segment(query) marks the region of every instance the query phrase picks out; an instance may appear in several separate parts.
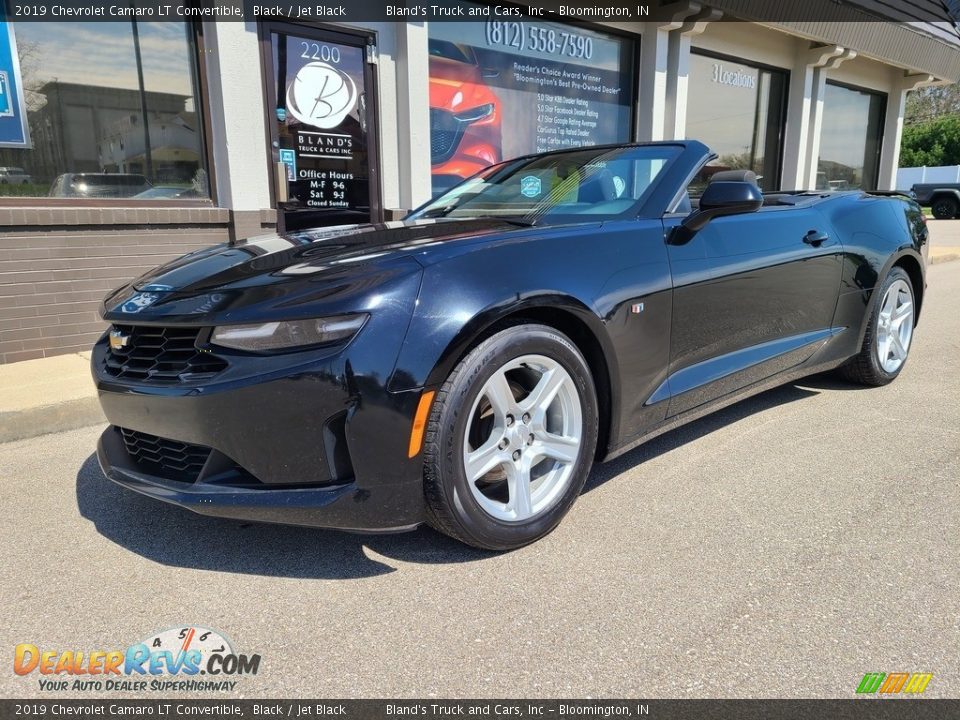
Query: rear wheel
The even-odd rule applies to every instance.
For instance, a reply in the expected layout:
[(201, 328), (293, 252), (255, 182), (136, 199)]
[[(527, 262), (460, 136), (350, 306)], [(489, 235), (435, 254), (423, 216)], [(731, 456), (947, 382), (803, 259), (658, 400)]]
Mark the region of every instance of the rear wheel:
[(598, 416), (594, 386), (589, 369), (580, 352), (566, 336), (547, 326), (524, 324), (507, 328), (484, 341), (459, 363), (438, 393), (431, 411), (425, 438), (425, 492), (431, 524), (439, 530), (475, 547), (505, 551), (531, 543), (553, 530), (578, 497), (589, 472), (597, 442)]
[(866, 331), (860, 353), (842, 368), (842, 373), (849, 379), (862, 384), (878, 386), (890, 383), (899, 375), (907, 359), (912, 341), (915, 318), (915, 301), (913, 287), (908, 274), (901, 267), (894, 267), (877, 291), (879, 299), (875, 306)]
[(956, 217), (958, 212), (958, 203), (954, 198), (948, 197), (939, 197), (934, 200), (931, 206), (933, 216), (938, 219), (951, 219)]

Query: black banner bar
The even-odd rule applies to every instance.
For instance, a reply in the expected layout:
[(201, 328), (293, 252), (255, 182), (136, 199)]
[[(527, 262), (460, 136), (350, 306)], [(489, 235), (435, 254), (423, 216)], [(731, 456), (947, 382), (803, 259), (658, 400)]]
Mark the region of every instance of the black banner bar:
[(118, 21), (135, 19), (141, 21), (203, 20), (216, 21), (292, 20), (317, 22), (426, 21), (515, 20), (522, 18), (561, 21), (675, 22), (685, 20), (701, 6), (713, 7), (723, 13), (713, 21), (745, 21), (787, 22), (796, 21), (849, 22), (931, 22), (956, 23), (950, 9), (959, 5), (928, 0), (901, 3), (870, 0), (805, 0), (798, 2), (763, 0), (713, 0), (696, 4), (658, 0), (639, 1), (623, 0), (531, 0), (527, 2), (484, 0), (469, 3), (452, 0), (0, 0), (7, 2), (7, 20), (15, 22)]
[(0, 700), (0, 719), (34, 719), (145, 717), (160, 718), (288, 718), (295, 720), (345, 719), (350, 720), (395, 720), (400, 717), (421, 720), (462, 720), (468, 718), (510, 718), (516, 720), (623, 718), (662, 720), (690, 720), (699, 718), (749, 720), (879, 719), (886, 720), (922, 720), (960, 717), (960, 700), (884, 698), (873, 697), (845, 700), (474, 700), (332, 700), (314, 699), (292, 700), (190, 700), (173, 698), (144, 700), (58, 700), (50, 698), (27, 700)]

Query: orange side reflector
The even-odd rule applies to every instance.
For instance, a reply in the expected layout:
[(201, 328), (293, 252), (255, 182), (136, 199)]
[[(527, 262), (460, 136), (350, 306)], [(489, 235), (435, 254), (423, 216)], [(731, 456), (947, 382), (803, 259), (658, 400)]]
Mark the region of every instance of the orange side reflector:
[(435, 395), (435, 391), (428, 391), (421, 395), (414, 419), (408, 449), (408, 457), (412, 458), (419, 454), (422, 448), (423, 437), (431, 405)]

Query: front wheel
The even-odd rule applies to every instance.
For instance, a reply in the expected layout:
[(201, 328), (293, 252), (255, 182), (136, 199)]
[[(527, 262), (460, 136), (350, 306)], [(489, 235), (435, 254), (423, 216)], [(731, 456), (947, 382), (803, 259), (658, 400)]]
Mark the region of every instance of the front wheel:
[(510, 550), (531, 543), (553, 530), (576, 500), (591, 468), (598, 435), (598, 414), (595, 390), (590, 370), (578, 349), (564, 334), (544, 325), (520, 324), (505, 329), (482, 342), (458, 364), (436, 396), (427, 427), (424, 454), (424, 478), (429, 520), (435, 528), (468, 544), (485, 549)]
[(931, 207), (932, 214), (937, 219), (951, 219), (956, 217), (958, 212), (958, 204), (955, 199), (948, 197), (942, 197), (934, 200)]
[(899, 375), (908, 357), (915, 323), (915, 305), (914, 290), (909, 276), (901, 267), (894, 267), (877, 290), (879, 298), (868, 323), (860, 353), (841, 369), (843, 374), (852, 381), (867, 385), (878, 386), (890, 383)]

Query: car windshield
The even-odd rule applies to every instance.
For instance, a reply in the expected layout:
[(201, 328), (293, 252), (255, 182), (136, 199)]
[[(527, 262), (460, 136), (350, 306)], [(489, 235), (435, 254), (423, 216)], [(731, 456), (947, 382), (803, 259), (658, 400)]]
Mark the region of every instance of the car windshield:
[(628, 216), (636, 210), (661, 173), (680, 152), (678, 146), (660, 145), (607, 148), (587, 148), (544, 155), (525, 157), (495, 165), (466, 180), (413, 213), (410, 219), (443, 218), (501, 218), (524, 224), (547, 224), (569, 222), (598, 221)]
[(447, 58), (460, 62), (470, 64), (475, 64), (475, 59), (468, 54), (470, 52), (466, 48), (444, 40), (430, 39), (428, 43), (428, 49), (431, 56)]

